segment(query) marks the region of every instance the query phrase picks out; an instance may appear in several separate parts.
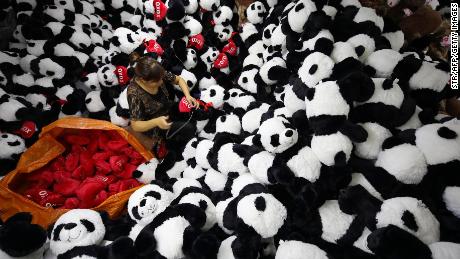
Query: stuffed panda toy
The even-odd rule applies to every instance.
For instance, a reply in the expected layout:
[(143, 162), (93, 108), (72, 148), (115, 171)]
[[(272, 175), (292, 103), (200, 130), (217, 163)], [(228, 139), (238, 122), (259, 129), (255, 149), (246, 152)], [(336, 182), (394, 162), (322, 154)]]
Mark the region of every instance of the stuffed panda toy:
[(350, 119), (357, 122), (374, 122), (391, 129), (400, 126), (408, 121), (412, 116), (415, 110), (415, 101), (410, 97), (406, 95), (398, 83), (398, 80), (379, 78), (373, 78), (374, 92), (372, 96), (366, 101), (357, 103), (350, 113)]
[(2, 132), (0, 135), (0, 141), (3, 147), (0, 153), (0, 160), (2, 167), (0, 170), (0, 175), (1, 177), (5, 176), (8, 172), (12, 171), (16, 166), (17, 161), (18, 161), (20, 156), (26, 149), (25, 140), (19, 136), (10, 133)]
[(64, 86), (59, 88), (55, 94), (58, 99), (57, 102), (62, 104), (60, 118), (67, 116), (74, 116), (72, 115), (80, 116), (85, 110), (85, 93), (82, 89), (77, 89), (69, 85)]
[(220, 251), (225, 250), (232, 256), (228, 258), (238, 258), (244, 256), (251, 258), (257, 258), (261, 245), (262, 239), (274, 237), (285, 223), (287, 216), (287, 211), (283, 204), (267, 191), (263, 185), (256, 183), (254, 184), (249, 184), (243, 187), (237, 196), (220, 202), (217, 204), (219, 226), (224, 227), (224, 231), (226, 230), (235, 233), (236, 238), (231, 238), (221, 244)]
[[(334, 165), (345, 165), (350, 157), (353, 146), (352, 142), (363, 142), (366, 138), (366, 131), (360, 127), (350, 122), (347, 118), (353, 101), (367, 100), (372, 94), (374, 89), (371, 80), (366, 76), (360, 73), (353, 73), (346, 78), (336, 81), (328, 81), (321, 83), (314, 88), (309, 88), (306, 97), (306, 110), (310, 126), (314, 133), (311, 143), (311, 147), (322, 163), (329, 166)], [(358, 93), (350, 90), (359, 88), (359, 93)], [(327, 104), (329, 100), (334, 100), (332, 104)]]
[(133, 240), (135, 240), (140, 231), (147, 225), (152, 222), (155, 217), (166, 209), (171, 203), (173, 199), (173, 193), (155, 184), (147, 184), (134, 192), (130, 197), (128, 201), (128, 212), (132, 220), (134, 220), (136, 223), (131, 230), (129, 236)]
[(179, 195), (172, 201), (171, 205), (173, 206), (176, 204), (192, 204), (201, 208), (205, 212), (206, 216), (206, 222), (201, 229), (203, 231), (207, 231), (214, 227), (217, 223), (216, 216), (216, 210), (215, 206), (208, 193), (204, 190), (200, 188), (194, 187), (188, 187), (183, 189)]
[(45, 229), (38, 225), (32, 223), (32, 214), (25, 212), (21, 212), (9, 217), (3, 224), (0, 220), (0, 258), (5, 259), (23, 258), (32, 259), (41, 259), (46, 248), (47, 234)]
[(14, 97), (7, 94), (2, 94), (0, 97), (0, 110), (1, 108), (0, 117), (0, 130), (7, 131), (13, 131), (18, 130), (21, 128), (23, 121), (29, 120), (34, 121), (37, 112), (30, 102), (28, 102), (25, 98), (18, 96)]
[(100, 214), (94, 211), (85, 209), (74, 209), (62, 215), (54, 224), (51, 229), (50, 236), (49, 253), (50, 253), (58, 258), (78, 258), (78, 256), (86, 258), (98, 258), (99, 251), (98, 246), (103, 240), (106, 230)]
[(110, 108), (114, 107), (116, 104), (116, 99), (119, 95), (116, 89), (109, 88), (107, 89), (103, 89), (99, 91), (92, 91), (87, 94), (85, 100), (86, 107), (90, 118), (94, 118), (101, 119), (109, 121), (110, 119), (109, 112)]
[(288, 149), (297, 143), (298, 137), (298, 133), (296, 129), (292, 126), (286, 118), (279, 116), (281, 117), (276, 117), (265, 120), (260, 126), (251, 142), (256, 146), (260, 147), (271, 153), (280, 153)]
[(174, 258), (178, 259), (187, 256), (194, 258), (210, 258), (216, 255), (218, 250), (218, 240), (214, 235), (206, 233), (202, 233), (200, 229), (206, 224), (206, 214), (201, 208), (189, 203), (182, 203), (167, 208), (161, 213), (156, 216), (151, 223), (141, 230), (134, 243), (134, 246), (138, 256), (143, 257)]
[[(357, 214), (357, 218), (361, 217), (368, 229), (372, 231), (379, 228), (385, 227), (389, 225), (395, 225), (409, 232), (421, 240), (428, 245), (440, 241), (440, 226), (439, 222), (429, 209), (422, 201), (412, 197), (398, 197), (381, 201), (376, 198), (367, 192), (360, 184), (343, 190), (339, 194), (339, 199), (338, 203), (341, 210), (345, 213), (350, 215)], [(369, 202), (370, 207), (362, 208), (363, 202)]]

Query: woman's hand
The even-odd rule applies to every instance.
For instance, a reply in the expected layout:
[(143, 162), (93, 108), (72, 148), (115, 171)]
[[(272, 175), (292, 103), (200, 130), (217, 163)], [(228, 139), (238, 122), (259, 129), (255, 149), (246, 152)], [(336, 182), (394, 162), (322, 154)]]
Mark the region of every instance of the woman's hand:
[(168, 122), (169, 116), (161, 116), (157, 118), (156, 117), (157, 127), (159, 127), (161, 129), (166, 130), (170, 128), (172, 123)]
[(199, 103), (195, 98), (190, 95), (187, 95), (186, 98), (187, 102), (191, 104), (196, 108), (199, 108)]

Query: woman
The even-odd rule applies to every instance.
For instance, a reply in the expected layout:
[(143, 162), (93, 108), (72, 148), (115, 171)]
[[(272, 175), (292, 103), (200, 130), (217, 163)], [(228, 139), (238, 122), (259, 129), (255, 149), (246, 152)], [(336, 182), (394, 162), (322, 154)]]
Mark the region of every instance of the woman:
[[(166, 135), (166, 130), (170, 129), (172, 123), (169, 119), (169, 115), (173, 109), (177, 109), (177, 103), (174, 103), (174, 94), (172, 84), (177, 84), (181, 89), (188, 102), (195, 107), (199, 106), (197, 100), (191, 96), (187, 85), (184, 79), (164, 69), (154, 58), (147, 56), (140, 57), (136, 52), (131, 55), (131, 61), (135, 64), (134, 68), (135, 76), (128, 87), (127, 96), (131, 118), (131, 127), (134, 131), (139, 132), (158, 141), (162, 142)], [(154, 148), (154, 152), (159, 151)]]

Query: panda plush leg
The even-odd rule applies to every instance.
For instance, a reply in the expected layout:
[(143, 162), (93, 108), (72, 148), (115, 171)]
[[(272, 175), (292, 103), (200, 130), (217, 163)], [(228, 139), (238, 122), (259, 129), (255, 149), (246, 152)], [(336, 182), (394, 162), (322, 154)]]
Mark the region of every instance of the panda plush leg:
[(373, 251), (378, 257), (386, 259), (405, 259), (410, 258), (431, 259), (431, 251), (427, 245), (413, 235), (393, 225), (378, 229), (371, 234), (370, 234), (367, 240), (369, 249)]

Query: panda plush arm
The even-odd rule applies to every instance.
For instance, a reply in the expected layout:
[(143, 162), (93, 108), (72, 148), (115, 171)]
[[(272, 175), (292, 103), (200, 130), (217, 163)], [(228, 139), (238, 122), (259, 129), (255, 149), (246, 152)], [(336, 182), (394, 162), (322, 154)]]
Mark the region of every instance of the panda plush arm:
[(376, 230), (376, 221), (375, 216), (380, 210), (382, 202), (373, 196), (365, 189), (360, 184), (355, 186), (349, 187), (340, 191), (339, 196), (339, 203), (340, 209), (344, 212), (348, 214), (357, 214), (363, 217), (365, 223), (368, 228), (372, 230)]
[(370, 234), (367, 240), (369, 249), (373, 251), (379, 258), (386, 259), (395, 259), (412, 258), (429, 259), (433, 258), (429, 247), (415, 236), (408, 232), (394, 225), (390, 225), (379, 229)]

